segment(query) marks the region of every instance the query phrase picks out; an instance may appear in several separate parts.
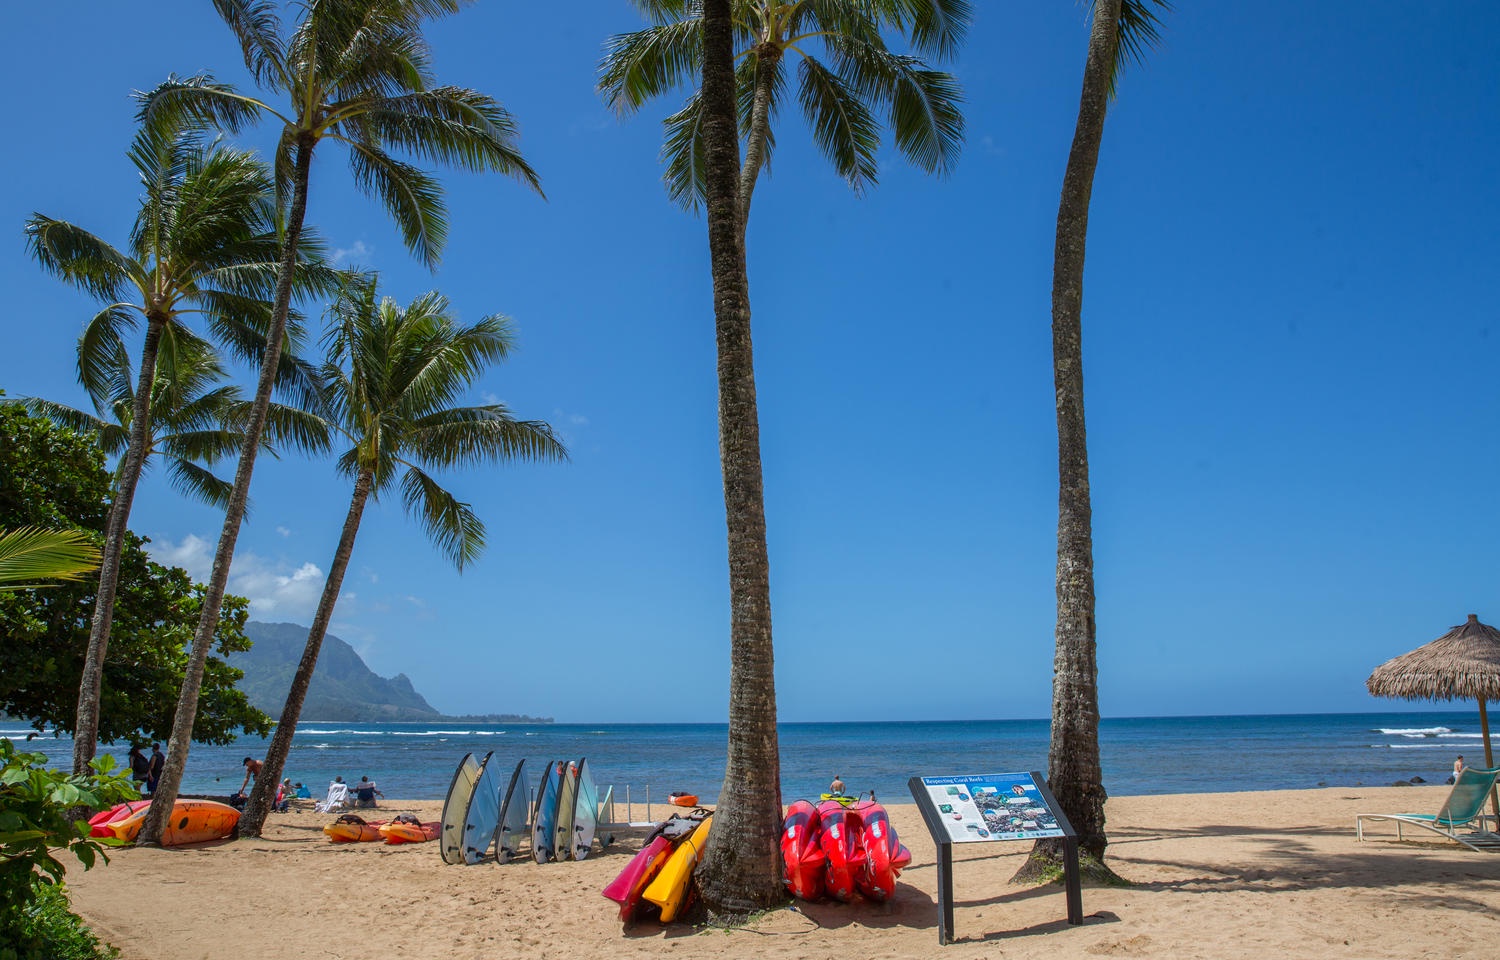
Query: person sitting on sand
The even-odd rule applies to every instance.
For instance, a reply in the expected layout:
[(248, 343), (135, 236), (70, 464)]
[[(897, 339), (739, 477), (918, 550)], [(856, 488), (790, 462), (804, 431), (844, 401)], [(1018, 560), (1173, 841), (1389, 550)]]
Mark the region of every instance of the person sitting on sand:
[(290, 778), (286, 778), (279, 786), (273, 805), (273, 811), (283, 813), (288, 812), (290, 801), (295, 791)]
[(242, 797), (246, 795), (245, 791), (252, 780), (258, 778), (263, 766), (262, 762), (247, 756), (242, 762), (246, 770), (245, 778), (235, 796)]
[(377, 807), (376, 797), (384, 797), (383, 793), (379, 791), (375, 783), (366, 776), (361, 778), (360, 782), (352, 785), (352, 791), (356, 799), (356, 805), (362, 807)]
[(295, 784), (294, 799), (304, 799), (308, 800), (312, 799), (310, 789), (300, 782)]
[(843, 796), (845, 791), (845, 784), (836, 773), (830, 785), (829, 792), (831, 796)]

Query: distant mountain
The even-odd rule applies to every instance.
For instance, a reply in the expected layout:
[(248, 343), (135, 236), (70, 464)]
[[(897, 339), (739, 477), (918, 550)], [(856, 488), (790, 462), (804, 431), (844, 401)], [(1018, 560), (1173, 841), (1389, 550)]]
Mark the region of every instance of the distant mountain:
[[(539, 718), (511, 715), (448, 717), (431, 706), (403, 673), (388, 679), (376, 675), (348, 643), (329, 633), (323, 642), (318, 661), (301, 716), (313, 720), (355, 722), (416, 722), (452, 719), (505, 722), (549, 722), (551, 718)], [(245, 672), (237, 685), (255, 706), (274, 717), (279, 715), (307, 640), (308, 627), (289, 623), (250, 622), (246, 624), (245, 633), (254, 644), (250, 651), (229, 655), (229, 664)]]

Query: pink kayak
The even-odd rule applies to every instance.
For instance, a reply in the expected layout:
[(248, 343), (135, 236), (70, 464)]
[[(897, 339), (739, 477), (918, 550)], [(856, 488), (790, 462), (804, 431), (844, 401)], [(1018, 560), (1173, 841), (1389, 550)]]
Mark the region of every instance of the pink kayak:
[(151, 801), (147, 799), (124, 802), (96, 814), (88, 820), (91, 828), (90, 836), (96, 838), (112, 838), (116, 835), (107, 825), (128, 819), (135, 813), (148, 807)]
[(619, 915), (622, 922), (630, 923), (634, 918), (637, 906), (641, 902), (643, 891), (665, 863), (674, 848), (673, 841), (664, 836), (658, 835), (643, 847), (615, 879), (603, 891), (603, 896), (620, 904)]

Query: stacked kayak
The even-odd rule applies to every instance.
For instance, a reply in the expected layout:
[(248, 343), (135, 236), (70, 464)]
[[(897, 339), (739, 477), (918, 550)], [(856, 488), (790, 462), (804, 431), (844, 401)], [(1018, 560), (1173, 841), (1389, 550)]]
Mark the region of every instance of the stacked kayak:
[(95, 814), (89, 821), (90, 827), (90, 836), (94, 838), (112, 838), (116, 835), (110, 828), (111, 824), (127, 819), (137, 812), (148, 808), (151, 801), (147, 799), (133, 801), (129, 801), (117, 804), (110, 808)]
[(712, 823), (710, 811), (697, 811), (686, 817), (675, 815), (659, 824), (647, 838), (643, 847), (615, 879), (602, 891), (605, 897), (618, 903), (620, 919), (627, 924), (655, 915), (664, 923), (673, 921), (690, 901), (692, 893), (691, 878), (694, 869), (702, 857)]
[(408, 815), (400, 815), (393, 820), (379, 827), (378, 832), (387, 844), (416, 843), (425, 842), (437, 839), (442, 829), (442, 821), (421, 822), (416, 817)]
[(862, 801), (847, 805), (832, 798), (816, 804), (800, 799), (789, 806), (780, 841), (784, 865), (784, 881), (790, 893), (803, 900), (816, 900), (825, 895), (850, 903), (858, 894), (875, 901), (886, 901), (894, 895), (896, 880), (901, 870), (910, 863), (911, 854), (898, 838), (884, 807), (873, 801)]
[(333, 822), (324, 826), (323, 831), (333, 843), (372, 842), (384, 839), (381, 831), (388, 821), (366, 821), (357, 815), (347, 814), (340, 816)]
[[(235, 831), (241, 813), (233, 807), (216, 801), (180, 799), (174, 802), (172, 815), (162, 831), (161, 846), (173, 846), (211, 841), (228, 837)], [(126, 817), (109, 822), (106, 826), (117, 839), (134, 842), (144, 824), (150, 807), (140, 807)]]

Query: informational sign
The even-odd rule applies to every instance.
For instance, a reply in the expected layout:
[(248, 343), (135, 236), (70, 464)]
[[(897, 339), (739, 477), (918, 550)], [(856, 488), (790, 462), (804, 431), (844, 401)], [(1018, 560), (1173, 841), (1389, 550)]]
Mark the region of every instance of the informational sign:
[(982, 842), (1002, 840), (1023, 840), (1065, 836), (1031, 772), (920, 778), (952, 842)]
[(953, 844), (964, 843), (1062, 838), (1064, 849), (1064, 880), (1068, 924), (1077, 925), (1083, 922), (1077, 835), (1037, 771), (1012, 773), (911, 777), (907, 783), (937, 849), (937, 866), (939, 922), (938, 931), (940, 945), (950, 943), (954, 938)]

